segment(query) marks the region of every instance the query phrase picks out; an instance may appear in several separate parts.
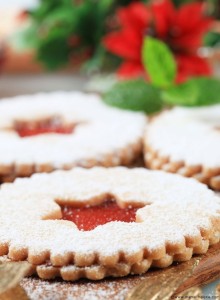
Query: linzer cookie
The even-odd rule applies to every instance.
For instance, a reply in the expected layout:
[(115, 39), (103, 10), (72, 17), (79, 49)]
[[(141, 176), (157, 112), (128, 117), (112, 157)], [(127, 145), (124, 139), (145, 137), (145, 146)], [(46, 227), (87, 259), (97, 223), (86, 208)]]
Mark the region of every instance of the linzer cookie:
[(204, 185), (194, 180), (177, 175), (140, 168), (129, 169), (124, 167), (107, 168), (95, 167), (90, 169), (76, 168), (69, 171), (56, 171), (50, 174), (35, 174), (30, 178), (16, 179), (14, 183), (3, 184), (0, 191), (0, 253), (2, 260), (21, 261), (28, 261), (32, 266), (32, 273), (36, 272), (41, 278), (48, 279), (61, 276), (64, 280), (75, 280), (84, 277), (94, 280), (98, 280), (108, 276), (125, 276), (129, 274), (141, 274), (145, 272), (152, 266), (161, 268), (169, 266), (174, 261), (185, 261), (191, 258), (193, 254), (205, 253), (210, 245), (218, 242), (220, 237), (220, 203), (218, 197)]
[(199, 108), (175, 108), (169, 111), (164, 112), (153, 119), (149, 126), (145, 136), (145, 158), (146, 166), (152, 169), (159, 169), (174, 173), (178, 173), (187, 177), (193, 177), (206, 184), (214, 190), (220, 190), (220, 104), (214, 106)]
[(20, 96), (10, 100), (0, 100), (0, 182), (11, 181), (17, 177), (25, 177), (38, 172), (49, 172), (56, 169), (69, 169), (75, 166), (90, 167), (97, 165), (108, 166), (129, 165), (142, 153), (142, 141), (144, 128), (146, 124), (146, 118), (143, 114), (139, 113), (124, 111), (106, 106), (97, 95), (85, 94), (78, 92), (69, 93), (61, 92), (47, 94), (40, 94), (29, 96)]

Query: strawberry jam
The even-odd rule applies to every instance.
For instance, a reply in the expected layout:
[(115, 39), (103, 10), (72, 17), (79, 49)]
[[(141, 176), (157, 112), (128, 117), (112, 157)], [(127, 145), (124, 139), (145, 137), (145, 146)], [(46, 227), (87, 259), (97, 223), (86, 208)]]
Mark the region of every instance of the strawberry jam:
[(17, 130), (18, 133), (20, 137), (24, 137), (33, 136), (37, 135), (50, 133), (65, 134), (71, 134), (73, 130), (73, 128), (67, 127), (53, 127), (49, 128), (50, 127), (46, 128), (25, 128)]
[(18, 133), (20, 137), (26, 137), (31, 136), (48, 133), (68, 134), (72, 133), (74, 129), (74, 125), (72, 124), (62, 124), (62, 122), (55, 122), (52, 120), (47, 120), (45, 121), (33, 123), (31, 125), (26, 122), (16, 124), (15, 129), (17, 133)]
[(121, 208), (117, 205), (115, 201), (110, 200), (100, 205), (94, 206), (89, 206), (77, 208), (76, 207), (64, 206), (62, 208), (63, 220), (67, 220), (71, 221), (75, 223), (79, 230), (86, 231), (94, 230), (97, 226), (105, 224), (112, 221), (135, 222), (135, 219), (137, 208)]

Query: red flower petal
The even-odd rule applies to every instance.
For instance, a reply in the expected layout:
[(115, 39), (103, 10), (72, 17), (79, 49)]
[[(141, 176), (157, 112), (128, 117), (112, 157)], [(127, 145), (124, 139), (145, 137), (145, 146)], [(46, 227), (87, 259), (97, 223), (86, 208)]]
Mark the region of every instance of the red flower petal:
[(186, 4), (181, 6), (179, 10), (177, 11), (176, 16), (176, 25), (181, 28), (183, 28), (185, 32), (193, 30), (195, 27), (199, 26), (200, 23), (202, 19), (206, 19), (204, 15), (203, 14), (203, 10), (204, 6), (202, 2), (196, 2), (194, 3)]
[(103, 43), (108, 50), (113, 53), (119, 56), (127, 59), (131, 59), (140, 60), (140, 54), (142, 42), (142, 40), (139, 36), (135, 34), (135, 31), (131, 30), (125, 30), (114, 33), (110, 33), (103, 39)]
[(184, 5), (178, 10), (175, 9), (171, 0), (154, 0), (149, 8), (140, 2), (134, 2), (126, 7), (119, 10), (118, 17), (121, 27), (118, 32), (108, 34), (104, 39), (104, 44), (109, 51), (125, 59), (125, 61), (121, 66), (117, 72), (121, 75), (127, 77), (144, 75), (146, 79), (147, 76), (141, 64), (141, 51), (144, 34), (147, 34), (148, 26), (154, 25), (155, 36), (166, 42), (176, 55), (178, 66), (178, 81), (183, 80), (189, 76), (210, 75), (211, 71), (207, 61), (201, 58), (196, 55), (198, 47), (201, 46), (204, 33), (208, 30), (211, 24), (212, 20), (202, 15), (203, 7), (202, 3), (193, 3)]
[(142, 3), (133, 3), (127, 7), (119, 10), (118, 15), (122, 28), (117, 32), (108, 34), (103, 40), (105, 47), (111, 52), (119, 56), (127, 59), (140, 60), (142, 41), (143, 43), (144, 32), (147, 26), (148, 20), (148, 12), (146, 6)]
[(181, 82), (186, 80), (187, 78), (195, 76), (209, 76), (213, 73), (206, 59), (200, 57), (195, 55), (177, 55), (176, 58), (178, 67), (178, 71), (177, 82)]
[(197, 2), (196, 3), (188, 4), (182, 6), (176, 13), (175, 19), (172, 26), (170, 33), (171, 37), (171, 44), (179, 47), (180, 48), (197, 48), (202, 45), (202, 40), (204, 33), (208, 31), (212, 24), (213, 20), (210, 18), (205, 17), (202, 13), (203, 13), (203, 3)]
[(136, 3), (132, 3), (126, 7), (118, 10), (118, 16), (120, 23), (123, 27), (130, 27), (134, 28), (138, 31), (140, 30), (141, 32), (147, 27), (149, 18), (149, 12), (147, 8), (143, 3), (139, 2), (134, 2)]
[(196, 50), (203, 45), (203, 38), (204, 34), (210, 26), (210, 22), (209, 20), (207, 21), (201, 21), (200, 26), (198, 26), (189, 32), (188, 32), (184, 34), (180, 34), (175, 36), (172, 36), (169, 41), (169, 42), (171, 46), (174, 50), (177, 49), (188, 49), (188, 52), (191, 52)]
[(128, 78), (139, 77), (146, 75), (142, 64), (134, 61), (125, 61), (119, 68), (117, 73), (120, 77), (124, 78)]
[(157, 38), (158, 37), (163, 39), (164, 38), (165, 38), (170, 28), (170, 25), (172, 22), (176, 12), (174, 7), (172, 1), (168, 0), (158, 0), (153, 2), (151, 7), (153, 15), (153, 20), (156, 31)]

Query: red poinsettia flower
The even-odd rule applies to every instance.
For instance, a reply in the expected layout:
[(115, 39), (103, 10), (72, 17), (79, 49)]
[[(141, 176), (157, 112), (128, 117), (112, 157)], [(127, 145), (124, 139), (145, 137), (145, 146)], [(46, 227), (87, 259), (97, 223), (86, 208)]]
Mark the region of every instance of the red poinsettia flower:
[(105, 36), (103, 41), (106, 48), (111, 52), (124, 59), (117, 73), (124, 77), (139, 76), (145, 74), (144, 68), (141, 59), (141, 52), (143, 41), (145, 36), (150, 35), (155, 37), (165, 42), (173, 52), (176, 59), (178, 71), (177, 81), (180, 82), (191, 76), (211, 75), (211, 70), (206, 60), (198, 55), (198, 49), (202, 44), (202, 40), (204, 35), (208, 30), (212, 24), (212, 20), (204, 15), (203, 3), (197, 2), (183, 5), (177, 10), (170, 0), (157, 0), (152, 3), (151, 6), (147, 6), (143, 3), (139, 2), (134, 2), (124, 8), (119, 9), (117, 13), (120, 29), (110, 33)]

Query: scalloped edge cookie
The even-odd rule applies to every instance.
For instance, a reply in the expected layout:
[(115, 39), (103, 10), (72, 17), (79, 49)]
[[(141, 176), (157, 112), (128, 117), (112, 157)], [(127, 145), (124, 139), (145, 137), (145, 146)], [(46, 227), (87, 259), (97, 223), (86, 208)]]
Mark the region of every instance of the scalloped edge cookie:
[(207, 185), (214, 190), (220, 191), (220, 168), (205, 168), (201, 165), (188, 165), (181, 161), (173, 161), (170, 157), (159, 155), (158, 151), (154, 150), (149, 146), (148, 146), (146, 141), (145, 146), (145, 155), (144, 155), (146, 167), (153, 170), (162, 170), (166, 172), (175, 173), (187, 177), (191, 177)]
[(169, 111), (164, 112), (152, 119), (147, 128), (144, 139), (144, 153), (145, 165), (149, 168), (155, 170), (162, 170), (167, 172), (176, 173), (186, 177), (192, 177), (205, 184), (217, 191), (220, 191), (220, 134), (219, 129), (220, 109), (220, 105), (210, 106), (212, 107), (198, 108), (175, 108)]
[[(67, 170), (77, 166), (88, 168), (95, 166), (103, 166), (108, 167), (122, 165), (128, 166), (138, 158), (142, 154), (143, 134), (147, 122), (147, 118), (143, 113), (125, 111), (106, 106), (101, 100), (99, 96), (94, 94), (87, 94), (79, 92), (55, 92), (53, 93), (44, 93), (33, 95), (19, 96), (9, 100), (5, 99), (1, 100), (0, 105), (0, 182), (11, 182), (17, 177), (26, 177), (38, 172), (50, 172), (57, 169), (62, 169)], [(73, 133), (60, 135), (55, 133), (49, 133), (26, 137), (20, 137), (16, 129), (25, 125), (29, 128), (35, 128), (36, 124), (43, 122), (50, 123), (50, 118), (54, 123), (60, 122), (66, 126), (73, 124), (74, 128)]]
[[(76, 280), (83, 277), (95, 280), (101, 279), (107, 276), (124, 276), (130, 274), (141, 274), (145, 272), (152, 266), (161, 268), (169, 266), (174, 261), (185, 261), (190, 259), (193, 254), (207, 253), (209, 245), (219, 242), (220, 236), (220, 199), (204, 185), (199, 183), (193, 179), (188, 179), (180, 176), (157, 171), (150, 171), (142, 168), (130, 169), (123, 167), (108, 168), (96, 167), (91, 169), (76, 168), (70, 171), (57, 171), (50, 174), (36, 174), (26, 179), (17, 179), (14, 183), (2, 185), (0, 192), (0, 255), (12, 261), (27, 261), (35, 267), (33, 271), (37, 273), (40, 278), (49, 279), (60, 276), (65, 280)], [(108, 197), (112, 197), (120, 207), (136, 206), (141, 208), (136, 211), (136, 222), (128, 223), (114, 221), (97, 227), (90, 231), (79, 231), (75, 224), (69, 221), (58, 220), (62, 217), (60, 205), (99, 205)]]

